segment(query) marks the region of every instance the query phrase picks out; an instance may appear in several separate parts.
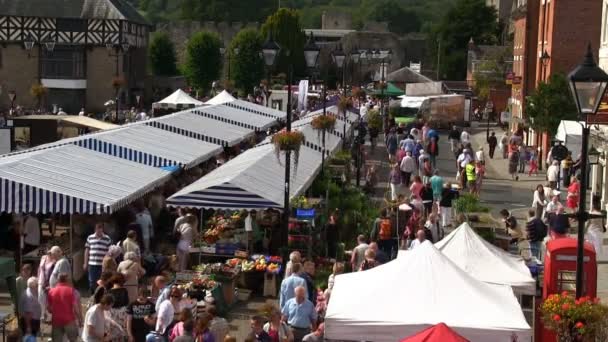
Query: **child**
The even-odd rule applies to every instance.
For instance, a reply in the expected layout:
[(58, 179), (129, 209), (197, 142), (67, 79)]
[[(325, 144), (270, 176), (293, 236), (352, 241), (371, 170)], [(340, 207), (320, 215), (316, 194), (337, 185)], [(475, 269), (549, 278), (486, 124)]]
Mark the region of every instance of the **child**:
[[(20, 276), (16, 278), (16, 293), (17, 297), (15, 298), (20, 298), (27, 288), (27, 281), (32, 275), (32, 265), (28, 263), (21, 266)], [(20, 313), (20, 310), (18, 306), (20, 299), (15, 302), (16, 309), (15, 307), (17, 313)]]
[(530, 166), (529, 171), (529, 176), (531, 176), (533, 172), (536, 176), (538, 173), (538, 167), (537, 154), (534, 148), (530, 149), (530, 157), (529, 162)]

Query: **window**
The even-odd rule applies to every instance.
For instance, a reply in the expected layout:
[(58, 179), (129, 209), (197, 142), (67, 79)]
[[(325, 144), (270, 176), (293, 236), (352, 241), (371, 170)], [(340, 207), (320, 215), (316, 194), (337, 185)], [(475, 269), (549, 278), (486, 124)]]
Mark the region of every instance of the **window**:
[(76, 19), (56, 18), (56, 27), (58, 31), (75, 32), (85, 32), (87, 25), (86, 21), (82, 19)]
[[(558, 272), (557, 278), (558, 288), (558, 293), (561, 293), (563, 291), (567, 291), (572, 293), (576, 293), (576, 273), (577, 272), (573, 271), (562, 270)], [(586, 287), (587, 277), (585, 272), (583, 272), (583, 295), (586, 295)]]
[(53, 52), (51, 53), (45, 51), (41, 59), (41, 77), (51, 79), (85, 79), (86, 77), (85, 50), (80, 47), (74, 46), (56, 46)]

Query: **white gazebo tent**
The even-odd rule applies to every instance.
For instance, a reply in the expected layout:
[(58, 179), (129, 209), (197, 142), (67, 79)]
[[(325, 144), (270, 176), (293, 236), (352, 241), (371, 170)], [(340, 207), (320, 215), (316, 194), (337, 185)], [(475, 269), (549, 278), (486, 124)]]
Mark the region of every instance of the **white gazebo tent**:
[(505, 285), (511, 286), (516, 293), (535, 295), (536, 281), (532, 277), (529, 270), (524, 261), (520, 256), (513, 255), (489, 243), (481, 237), (466, 222), (434, 245), (453, 262), (470, 275), (479, 280), (487, 283)]
[(356, 341), (392, 342), (413, 334), (429, 326), (444, 322), (459, 334), (472, 341), (481, 342), (509, 342), (515, 338), (519, 341), (529, 341), (531, 337), (531, 330), (512, 291), (508, 286), (487, 284), (474, 278), (458, 267), (429, 242), (425, 242), (409, 253), (391, 262), (367, 271), (347, 274), (337, 276), (325, 318), (325, 338), (331, 340)]
[(181, 89), (179, 89), (164, 99), (158, 102), (153, 103), (153, 109), (182, 109), (191, 108), (204, 105), (204, 103), (192, 97)]
[(206, 102), (204, 103), (207, 105), (216, 105), (223, 104), (234, 101), (237, 99), (234, 97), (229, 93), (225, 90), (224, 90), (218, 94), (214, 97)]

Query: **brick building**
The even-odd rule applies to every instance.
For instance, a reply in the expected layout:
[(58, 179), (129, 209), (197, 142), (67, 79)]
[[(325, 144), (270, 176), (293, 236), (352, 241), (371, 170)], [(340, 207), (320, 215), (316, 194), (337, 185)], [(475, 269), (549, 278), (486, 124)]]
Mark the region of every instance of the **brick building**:
[(15, 104), (28, 108), (35, 108), (37, 100), (30, 94), (31, 85), (41, 83), (49, 90), (42, 104), (48, 111), (54, 104), (70, 113), (77, 113), (83, 106), (89, 111), (103, 111), (105, 102), (116, 97), (113, 81), (117, 75), (122, 81), (119, 97), (123, 105), (135, 103), (135, 96), (143, 92), (146, 69), (146, 51), (148, 40), (149, 25), (141, 15), (124, 0), (0, 0), (0, 111), (5, 110), (10, 106), (9, 91), (16, 94)]
[[(588, 43), (595, 49), (599, 48), (602, 17), (602, 1), (594, 0), (536, 0), (540, 3), (538, 25), (538, 35), (536, 53), (540, 62), (536, 71), (536, 83), (548, 79), (551, 74), (561, 73), (566, 75), (582, 61)], [(541, 141), (536, 141), (542, 146), (541, 157), (545, 158), (551, 138), (547, 134), (543, 134)]]
[(514, 31), (513, 38), (513, 72), (511, 102), (511, 111), (514, 121), (522, 122), (525, 117), (524, 109), (525, 107), (525, 98), (532, 93), (536, 85), (536, 70), (538, 62), (537, 55), (539, 0), (515, 0), (513, 6), (512, 19)]

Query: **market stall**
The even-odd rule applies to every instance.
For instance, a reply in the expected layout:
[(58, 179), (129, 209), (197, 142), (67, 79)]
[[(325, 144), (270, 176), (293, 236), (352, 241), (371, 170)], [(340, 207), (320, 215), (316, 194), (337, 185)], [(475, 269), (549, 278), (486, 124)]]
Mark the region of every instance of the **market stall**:
[(195, 107), (204, 105), (204, 103), (192, 97), (181, 89), (177, 89), (176, 91), (162, 100), (152, 104), (152, 108), (154, 112), (155, 116), (163, 115), (189, 108), (193, 108)]
[(485, 240), (480, 236), (465, 222), (435, 245), (445, 256), (470, 275), (475, 278), (486, 283), (506, 285), (511, 286), (516, 293), (536, 295), (536, 281), (532, 276), (524, 260), (518, 255), (511, 254), (493, 245)]
[(216, 120), (256, 131), (264, 131), (278, 124), (278, 119), (275, 117), (266, 115), (259, 113), (253, 113), (242, 108), (236, 107), (229, 103), (226, 104), (206, 106), (193, 109), (191, 112), (198, 115)]
[(237, 99), (231, 95), (228, 91), (224, 90), (221, 91), (221, 92), (203, 104), (208, 105), (215, 105), (224, 104), (228, 102), (234, 101)]
[(512, 291), (508, 286), (488, 284), (473, 278), (453, 263), (429, 242), (424, 242), (405, 256), (367, 271), (337, 275), (325, 318), (325, 338), (329, 340), (356, 341), (394, 341), (416, 333), (428, 326), (443, 322), (462, 336), (472, 341), (480, 342), (521, 341), (530, 341), (531, 330)]

